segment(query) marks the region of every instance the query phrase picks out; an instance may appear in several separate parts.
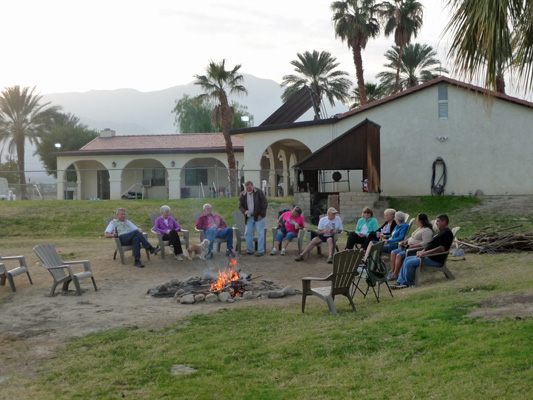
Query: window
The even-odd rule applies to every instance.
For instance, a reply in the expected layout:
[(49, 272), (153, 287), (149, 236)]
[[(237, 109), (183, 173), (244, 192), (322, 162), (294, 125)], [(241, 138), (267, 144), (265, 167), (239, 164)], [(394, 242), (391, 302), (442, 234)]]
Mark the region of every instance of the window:
[(448, 86), (446, 85), (440, 85), (438, 88), (438, 118), (441, 119), (448, 119)]
[(196, 169), (185, 169), (185, 185), (190, 186), (198, 186), (201, 182), (204, 186), (208, 184), (208, 170), (203, 168)]
[(143, 182), (147, 182), (147, 184), (149, 180), (151, 184), (146, 186), (166, 186), (166, 182), (165, 169), (163, 168), (144, 168), (143, 171)]

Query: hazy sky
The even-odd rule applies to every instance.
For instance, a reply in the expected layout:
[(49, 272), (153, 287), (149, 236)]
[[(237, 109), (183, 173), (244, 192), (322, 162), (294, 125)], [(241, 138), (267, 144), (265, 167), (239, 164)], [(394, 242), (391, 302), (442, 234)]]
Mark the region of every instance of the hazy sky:
[[(331, 0), (271, 0), (267, 2), (254, 0), (200, 0), (196, 1), (176, 0), (2, 0), (0, 7), (0, 35), (2, 39), (2, 60), (0, 64), (0, 88), (13, 85), (36, 86), (41, 94), (56, 92), (83, 92), (92, 89), (105, 89), (132, 88), (142, 91), (153, 91), (191, 82), (194, 74), (203, 74), (208, 61), (226, 58), (229, 68), (238, 63), (242, 64), (241, 72), (281, 82), (282, 76), (294, 72), (289, 62), (297, 57), (295, 53), (316, 50), (327, 50), (337, 57), (342, 69), (350, 73), (350, 77), (355, 81), (355, 70), (351, 52), (343, 42), (335, 38), (330, 9)], [(449, 15), (441, 0), (419, 0), (425, 6), (423, 28), (415, 41), (430, 45), (436, 49), (444, 65), (450, 69), (445, 58), (448, 43), (439, 40)], [(377, 40), (371, 40), (363, 54), (365, 80), (373, 81), (385, 62), (383, 55), (393, 44), (393, 37), (382, 37)]]

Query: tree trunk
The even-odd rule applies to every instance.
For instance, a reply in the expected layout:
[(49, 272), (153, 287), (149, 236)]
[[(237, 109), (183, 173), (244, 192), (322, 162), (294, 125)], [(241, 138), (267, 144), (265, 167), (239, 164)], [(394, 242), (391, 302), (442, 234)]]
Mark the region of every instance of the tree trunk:
[(395, 84), (393, 92), (393, 94), (397, 93), (399, 89), (399, 80), (401, 65), (402, 58), (403, 46), (401, 46), (399, 47), (398, 58), (398, 63), (396, 77)]
[(228, 165), (228, 170), (230, 186), (230, 193), (232, 197), (236, 197), (238, 193), (237, 180), (237, 174), (236, 165), (233, 146), (229, 130), (232, 124), (234, 116), (234, 113), (228, 102), (227, 97), (223, 91), (220, 98), (222, 109), (222, 126), (225, 143)]
[(502, 74), (500, 74), (496, 76), (496, 90), (498, 93), (505, 94), (505, 82), (504, 75)]
[(23, 132), (15, 131), (15, 140), (17, 157), (17, 161), (19, 172), (19, 182), (21, 190), (21, 199), (26, 199), (26, 189), (25, 166), (25, 157), (24, 153), (25, 149), (25, 137)]
[(362, 106), (367, 104), (367, 99), (364, 81), (364, 73), (361, 53), (361, 49), (360, 45), (358, 45), (352, 42), (351, 44), (356, 73), (357, 82), (359, 90), (360, 104)]

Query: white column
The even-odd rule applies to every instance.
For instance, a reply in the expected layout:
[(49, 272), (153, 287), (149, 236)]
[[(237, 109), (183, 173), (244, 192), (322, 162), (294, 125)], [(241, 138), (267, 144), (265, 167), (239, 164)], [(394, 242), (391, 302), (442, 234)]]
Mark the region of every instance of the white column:
[(110, 193), (110, 199), (113, 200), (119, 200), (121, 199), (122, 189), (122, 185), (121, 170), (117, 169), (115, 170), (111, 169), (107, 171), (109, 172)]
[(179, 169), (168, 169), (168, 175), (169, 193), (168, 195), (169, 199), (181, 199), (181, 178), (180, 174), (181, 170)]

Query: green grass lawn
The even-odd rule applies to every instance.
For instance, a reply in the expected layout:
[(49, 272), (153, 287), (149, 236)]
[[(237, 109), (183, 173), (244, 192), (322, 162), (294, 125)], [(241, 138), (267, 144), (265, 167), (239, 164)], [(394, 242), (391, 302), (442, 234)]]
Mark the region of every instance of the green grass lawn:
[[(238, 210), (238, 200), (234, 198), (217, 198), (215, 199), (192, 199), (170, 200), (164, 202), (160, 200), (102, 201), (30, 201), (0, 202), (0, 219), (2, 227), (2, 234), (8, 237), (28, 236), (29, 231), (33, 237), (93, 237), (104, 236), (104, 219), (115, 215), (116, 210), (120, 207), (125, 208), (132, 221), (146, 231), (151, 230), (149, 214), (159, 211), (162, 204), (167, 204), (175, 215), (177, 220), (183, 228), (193, 230), (196, 222), (193, 215), (197, 212), (202, 212), (203, 205), (208, 202), (213, 205), (213, 212), (222, 215), (229, 227), (233, 225), (232, 211)], [(269, 199), (269, 204), (271, 208), (275, 209), (292, 205), (293, 198), (283, 198)]]
[[(30, 201), (0, 202), (0, 220), (2, 227), (2, 234), (7, 237), (27, 237), (29, 232), (32, 237), (96, 237), (103, 236), (104, 228), (104, 219), (115, 214), (116, 208), (123, 207), (134, 222), (146, 230), (150, 229), (149, 213), (158, 212), (163, 202), (159, 200), (130, 201)], [(390, 207), (409, 213), (413, 217), (423, 211), (433, 220), (438, 214), (447, 213), (450, 217), (450, 226), (461, 226), (459, 237), (469, 236), (481, 228), (489, 225), (508, 226), (519, 223), (523, 225), (522, 229), (533, 229), (533, 210), (528, 210), (522, 215), (511, 218), (507, 215), (496, 213), (484, 213), (472, 211), (472, 207), (477, 205), (482, 201), (475, 197), (447, 196), (426, 196), (416, 197), (388, 198)], [(202, 205), (209, 201), (213, 206), (213, 211), (221, 215), (230, 227), (234, 224), (232, 214), (238, 207), (237, 198), (217, 198), (215, 199), (186, 199), (166, 201), (182, 227), (194, 231), (195, 220), (192, 214), (202, 211)], [(270, 210), (278, 210), (292, 207), (293, 197), (269, 199)], [(274, 225), (278, 214), (271, 211), (268, 215), (269, 224)], [(356, 223), (346, 223), (345, 230), (354, 230)], [(382, 215), (377, 215), (379, 222), (383, 221)], [(342, 234), (341, 241), (346, 239)], [(317, 227), (310, 225), (311, 229)]]

